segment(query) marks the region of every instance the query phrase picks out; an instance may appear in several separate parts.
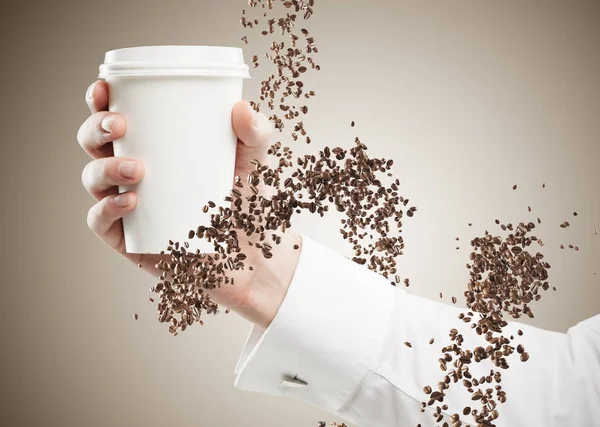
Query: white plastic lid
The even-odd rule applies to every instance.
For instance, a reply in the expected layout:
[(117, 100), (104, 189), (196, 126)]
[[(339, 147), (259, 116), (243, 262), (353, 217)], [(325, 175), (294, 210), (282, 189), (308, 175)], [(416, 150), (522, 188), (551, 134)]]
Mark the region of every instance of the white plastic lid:
[(241, 48), (210, 46), (144, 46), (119, 49), (106, 52), (104, 64), (99, 67), (99, 79), (114, 76), (143, 76), (174, 75), (185, 76), (189, 75), (210, 76), (226, 76), (246, 78), (250, 78), (248, 65), (244, 64), (243, 52)]

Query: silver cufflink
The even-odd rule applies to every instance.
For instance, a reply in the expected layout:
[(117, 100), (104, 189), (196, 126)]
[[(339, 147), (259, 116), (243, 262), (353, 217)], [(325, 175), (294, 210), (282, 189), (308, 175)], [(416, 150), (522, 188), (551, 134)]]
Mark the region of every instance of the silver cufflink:
[(297, 378), (297, 376), (292, 377), (288, 376), (284, 376), (284, 378), (281, 382), (281, 385), (288, 387), (295, 388), (307, 387), (307, 382), (304, 381)]

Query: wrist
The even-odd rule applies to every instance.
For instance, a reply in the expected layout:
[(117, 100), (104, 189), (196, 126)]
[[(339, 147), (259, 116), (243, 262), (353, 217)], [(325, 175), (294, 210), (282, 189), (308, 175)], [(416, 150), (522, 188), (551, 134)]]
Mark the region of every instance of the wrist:
[[(269, 259), (261, 258), (261, 262), (257, 269), (252, 287), (252, 292), (248, 299), (244, 317), (263, 330), (267, 329), (277, 313), (284, 300), (295, 273), (302, 248), (302, 237), (290, 232), (286, 232), (280, 245), (273, 248), (273, 257)], [(299, 249), (294, 249), (295, 245)]]

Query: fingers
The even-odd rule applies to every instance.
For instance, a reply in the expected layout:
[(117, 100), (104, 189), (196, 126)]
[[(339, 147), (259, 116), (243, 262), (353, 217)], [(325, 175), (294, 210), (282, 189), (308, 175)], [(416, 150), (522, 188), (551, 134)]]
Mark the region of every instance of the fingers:
[(113, 155), (113, 151), (111, 142), (122, 137), (126, 131), (126, 122), (123, 116), (115, 113), (107, 113), (109, 96), (108, 91), (108, 87), (105, 81), (99, 80), (90, 85), (86, 92), (86, 102), (93, 114), (88, 118), (80, 128), (77, 135), (78, 142), (87, 153), (94, 158), (108, 157)]
[(95, 158), (107, 157), (113, 154), (111, 142), (122, 137), (126, 131), (126, 122), (124, 117), (117, 113), (103, 112), (98, 112), (92, 115), (83, 123), (78, 132), (77, 139), (82, 148), (91, 156)]
[(250, 163), (251, 160), (256, 159), (265, 165), (269, 164), (269, 157), (267, 153), (273, 132), (273, 126), (267, 117), (261, 113), (256, 114), (248, 102), (244, 101), (239, 101), (234, 106), (232, 113), (232, 120), (233, 128), (239, 140), (237, 150), (236, 168), (240, 168), (246, 170), (251, 170), (254, 168)]
[(123, 253), (124, 249), (123, 231), (120, 219), (131, 212), (135, 207), (137, 200), (135, 193), (129, 192), (113, 196), (108, 196), (97, 203), (89, 210), (87, 220), (88, 226), (97, 236), (108, 244), (111, 248)]
[(108, 87), (105, 81), (101, 80), (98, 80), (88, 87), (86, 94), (86, 102), (92, 113), (108, 110)]
[(92, 196), (99, 200), (104, 198), (107, 194), (107, 190), (111, 189), (116, 186), (137, 184), (143, 178), (145, 170), (144, 165), (141, 161), (129, 158), (122, 158), (108, 157), (94, 160), (87, 164), (84, 169), (81, 177), (83, 185)]

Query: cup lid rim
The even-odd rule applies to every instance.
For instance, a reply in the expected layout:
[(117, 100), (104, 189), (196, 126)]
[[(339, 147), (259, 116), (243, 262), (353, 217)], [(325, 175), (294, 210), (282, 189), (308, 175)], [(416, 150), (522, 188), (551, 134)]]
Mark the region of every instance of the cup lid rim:
[(163, 45), (159, 46), (143, 46), (114, 49), (106, 52), (104, 63), (99, 66), (99, 77), (135, 75), (214, 75), (233, 76), (249, 78), (249, 67), (244, 61), (243, 50), (238, 47), (186, 45)]

